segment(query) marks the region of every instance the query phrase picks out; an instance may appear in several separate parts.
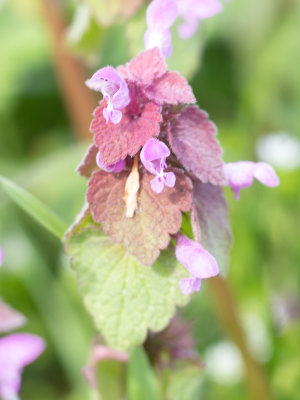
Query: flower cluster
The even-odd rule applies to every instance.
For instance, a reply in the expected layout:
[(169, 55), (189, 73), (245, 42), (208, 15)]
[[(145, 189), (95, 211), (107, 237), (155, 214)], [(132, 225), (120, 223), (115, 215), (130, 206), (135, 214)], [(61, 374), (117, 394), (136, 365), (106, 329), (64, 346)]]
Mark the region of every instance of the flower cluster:
[[(186, 269), (189, 276), (180, 281), (181, 291), (186, 294), (199, 290), (202, 280), (219, 274), (218, 256), (213, 237), (223, 235), (223, 247), (229, 250), (231, 238), (226, 203), (223, 197), (222, 186), (230, 186), (238, 200), (240, 189), (249, 187), (255, 178), (265, 185), (273, 187), (280, 183), (275, 172), (268, 164), (245, 161), (225, 164), (222, 159), (222, 150), (216, 137), (217, 129), (206, 112), (193, 105), (196, 101), (191, 88), (183, 77), (177, 73), (168, 71), (164, 58), (172, 53), (170, 29), (177, 17), (181, 16), (185, 22), (178, 27), (181, 35), (187, 37), (193, 33), (199, 20), (215, 15), (222, 9), (220, 0), (192, 0), (184, 2), (173, 0), (153, 0), (147, 10), (148, 29), (145, 36), (147, 50), (141, 53), (127, 64), (116, 69), (110, 66), (98, 70), (87, 83), (89, 87), (102, 92), (103, 99), (95, 110), (90, 129), (93, 134), (93, 142), (78, 169), (81, 175), (90, 178), (86, 197), (87, 203), (84, 214), (90, 213), (95, 223), (101, 223), (103, 231), (116, 243), (122, 243), (128, 252), (134, 255), (145, 265), (151, 265), (168, 245), (172, 235), (176, 242), (175, 254), (178, 260)], [(197, 243), (181, 234), (182, 212), (190, 212), (192, 229)]]

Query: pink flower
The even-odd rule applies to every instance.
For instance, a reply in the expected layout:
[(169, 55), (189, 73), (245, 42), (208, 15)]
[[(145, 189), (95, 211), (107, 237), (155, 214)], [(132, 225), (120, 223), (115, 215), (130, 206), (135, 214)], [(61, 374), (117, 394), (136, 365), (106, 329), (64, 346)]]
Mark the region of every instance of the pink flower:
[(184, 22), (179, 26), (178, 31), (180, 37), (185, 38), (189, 38), (196, 32), (199, 21), (213, 16), (222, 10), (222, 6), (220, 0), (153, 0), (148, 7), (146, 16), (148, 28), (144, 36), (145, 48), (149, 49), (157, 46), (160, 50), (163, 57), (168, 58), (172, 52), (171, 33), (170, 29), (177, 18), (180, 15)]
[(120, 76), (113, 67), (107, 66), (97, 71), (92, 77), (92, 78), (86, 81), (87, 86), (91, 89), (99, 91), (103, 94), (104, 98), (107, 102), (107, 107), (103, 109), (103, 115), (106, 121), (106, 122), (110, 121), (115, 124), (119, 123), (122, 117), (122, 112), (119, 110), (122, 109), (128, 105), (130, 101), (129, 91), (126, 83)]
[(0, 396), (5, 400), (11, 400), (16, 398), (21, 386), (21, 375), (24, 367), (37, 359), (43, 351), (45, 347), (44, 341), (39, 337), (31, 334), (17, 333), (4, 337), (0, 339)]
[(178, 31), (180, 37), (184, 38), (188, 38), (192, 36), (196, 31), (198, 27), (198, 21), (209, 18), (213, 16), (222, 11), (222, 6), (220, 0), (176, 0), (179, 8), (179, 13), (183, 20), (183, 23), (179, 26)]
[(258, 180), (263, 184), (270, 187), (275, 187), (279, 185), (279, 179), (275, 171), (269, 164), (262, 162), (257, 163), (249, 161), (238, 161), (240, 162), (230, 163), (224, 164), (223, 169), (227, 181), (227, 185), (231, 186), (232, 189), (235, 194), (235, 198), (239, 200), (239, 193), (242, 188), (247, 188), (253, 184), (254, 178)]
[(166, 158), (170, 155), (170, 151), (166, 145), (162, 142), (154, 138), (150, 138), (146, 143), (142, 149), (140, 154), (140, 158), (144, 166), (151, 174), (156, 175), (156, 177), (150, 181), (152, 190), (157, 193), (161, 193), (165, 185), (168, 187), (174, 187), (176, 179), (175, 173), (171, 172), (164, 172), (164, 169), (167, 168), (166, 162)]
[(7, 332), (14, 329), (18, 328), (22, 326), (26, 323), (26, 318), (20, 313), (11, 308), (10, 306), (5, 303), (0, 299), (0, 333)]
[(148, 28), (144, 36), (145, 46), (146, 49), (150, 49), (155, 47), (159, 48), (163, 57), (167, 58), (171, 55), (172, 51), (172, 39), (171, 35), (170, 28), (178, 17), (178, 8), (175, 0), (155, 0), (150, 3), (147, 10), (146, 17)]
[(183, 294), (189, 294), (194, 291), (200, 291), (201, 280), (216, 276), (219, 272), (218, 264), (214, 257), (210, 253), (205, 250), (201, 244), (193, 241), (182, 235), (178, 234), (175, 238), (176, 242), (176, 247), (175, 252), (177, 260), (187, 269), (190, 274), (190, 277), (181, 279), (180, 283), (180, 287)]
[(100, 152), (98, 152), (96, 158), (97, 165), (103, 170), (110, 173), (111, 172), (118, 173), (122, 171), (126, 166), (126, 160), (121, 160), (113, 164), (109, 165), (103, 163)]

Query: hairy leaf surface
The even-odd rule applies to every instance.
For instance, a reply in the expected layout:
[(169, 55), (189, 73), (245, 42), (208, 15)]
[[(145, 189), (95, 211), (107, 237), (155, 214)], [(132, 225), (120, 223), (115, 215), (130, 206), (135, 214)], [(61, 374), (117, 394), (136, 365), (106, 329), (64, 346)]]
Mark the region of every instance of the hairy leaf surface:
[(96, 161), (96, 156), (98, 152), (98, 147), (93, 144), (91, 145), (90, 145), (87, 151), (82, 160), (78, 166), (76, 170), (81, 176), (89, 178), (94, 170), (98, 169), (98, 167)]
[(217, 131), (215, 126), (208, 118), (208, 114), (195, 106), (186, 107), (170, 121), (168, 129), (168, 138), (173, 151), (181, 162), (183, 166), (197, 178), (205, 183), (209, 182), (216, 185), (221, 185), (225, 183), (223, 171), (222, 150), (216, 138)]
[(181, 211), (187, 211), (191, 208), (192, 194), (192, 185), (190, 179), (184, 175), (181, 170), (175, 169), (173, 171), (176, 176), (176, 185), (172, 188), (165, 187), (162, 193), (157, 194), (151, 190), (150, 182), (154, 176), (144, 171), (141, 176), (140, 183), (140, 188), (137, 199), (138, 209), (133, 218), (126, 217), (126, 206), (124, 200), (125, 186), (128, 175), (127, 173), (115, 174), (109, 174), (103, 171), (99, 171), (94, 174), (89, 183), (89, 188), (87, 194), (87, 198), (94, 220), (102, 225), (104, 232), (110, 236), (115, 243), (123, 243), (128, 252), (134, 255), (143, 263), (150, 266), (158, 257), (160, 249), (164, 249), (168, 246), (170, 239), (169, 235), (177, 233), (180, 228), (182, 219)]
[(181, 278), (186, 276), (186, 271), (176, 260), (174, 253), (164, 251), (156, 262), (150, 267), (144, 266), (135, 257), (128, 254), (123, 245), (113, 244), (110, 239), (97, 229), (91, 228), (75, 235), (68, 239), (66, 245), (66, 251), (72, 258), (72, 265), (77, 274), (77, 278), (84, 298), (85, 305), (93, 317), (96, 325), (110, 347), (120, 350), (127, 350), (134, 346), (143, 343), (148, 330), (157, 331), (164, 329), (175, 312), (175, 305), (185, 305), (189, 298), (181, 294), (178, 283)]
[(126, 157), (128, 155), (132, 156), (137, 153), (144, 144), (152, 137), (158, 135), (160, 128), (160, 123), (162, 118), (160, 113), (159, 106), (151, 102), (145, 104), (139, 116), (131, 116), (124, 113), (122, 119), (118, 124), (106, 123), (106, 122), (103, 116), (103, 108), (106, 107), (106, 102), (102, 101), (101, 105), (96, 108), (90, 129), (93, 134), (94, 132), (94, 141), (100, 152), (103, 163), (108, 165), (113, 164)]
[(205, 248), (217, 259), (220, 270), (223, 275), (226, 273), (229, 262), (229, 254), (232, 241), (232, 237), (228, 215), (228, 208), (224, 197), (222, 188), (214, 186), (210, 184), (204, 184), (199, 181), (193, 181), (194, 191), (194, 204), (196, 221), (193, 223), (198, 223), (200, 228), (201, 240)]

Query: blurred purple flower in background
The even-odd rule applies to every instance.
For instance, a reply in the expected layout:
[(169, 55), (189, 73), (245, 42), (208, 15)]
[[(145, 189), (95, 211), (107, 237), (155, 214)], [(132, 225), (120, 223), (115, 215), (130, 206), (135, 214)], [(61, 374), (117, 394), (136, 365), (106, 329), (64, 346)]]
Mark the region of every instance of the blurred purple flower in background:
[(235, 194), (235, 197), (238, 201), (239, 197), (239, 193), (242, 188), (247, 188), (253, 184), (254, 178), (258, 180), (263, 184), (270, 187), (275, 187), (279, 185), (279, 179), (275, 171), (269, 164), (262, 162), (257, 163), (249, 161), (238, 161), (240, 162), (230, 163), (224, 164), (223, 169), (225, 176), (227, 180), (227, 185), (229, 185), (232, 189)]
[(44, 350), (45, 346), (44, 341), (39, 337), (35, 335), (22, 333), (17, 333), (4, 337), (0, 339), (0, 396), (5, 400), (10, 400), (18, 398), (17, 395), (20, 389), (21, 383), (21, 375), (24, 367), (36, 360)]
[(178, 28), (178, 33), (180, 37), (186, 39), (192, 36), (197, 30), (199, 21), (214, 16), (222, 10), (222, 3), (218, 0), (153, 0), (148, 7), (146, 16), (148, 29), (145, 33), (144, 40), (146, 50), (157, 46), (165, 58), (169, 58), (173, 50), (172, 45), (171, 28), (178, 16), (182, 17), (183, 21)]
[[(43, 351), (45, 347), (45, 343), (43, 339), (33, 334), (21, 333), (16, 333), (0, 338), (0, 397), (4, 400), (14, 400), (18, 399), (18, 394), (21, 384), (21, 377), (24, 367), (37, 359)], [(0, 299), (0, 334), (23, 326), (26, 322), (26, 318), (20, 313), (14, 310)], [(2, 249), (0, 247), (0, 253), (3, 257)]]

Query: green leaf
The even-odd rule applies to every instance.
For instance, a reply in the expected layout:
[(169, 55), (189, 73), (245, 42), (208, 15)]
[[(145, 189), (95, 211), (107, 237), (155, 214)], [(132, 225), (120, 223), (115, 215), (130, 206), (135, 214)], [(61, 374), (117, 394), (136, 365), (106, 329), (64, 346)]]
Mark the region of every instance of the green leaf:
[(146, 355), (142, 347), (137, 347), (132, 350), (130, 359), (128, 364), (127, 375), (127, 390), (128, 400), (159, 400), (160, 398), (158, 391), (157, 382), (153, 370), (152, 370)]
[(129, 255), (122, 245), (116, 245), (97, 228), (86, 228), (80, 233), (74, 235), (67, 239), (66, 248), (67, 253), (72, 256), (72, 265), (76, 272), (86, 307), (93, 317), (97, 327), (101, 332), (110, 347), (121, 350), (127, 350), (142, 343), (145, 339), (148, 329), (155, 331), (162, 330), (168, 323), (174, 314), (176, 305), (185, 305), (189, 299), (180, 292), (179, 285), (179, 280), (187, 275), (186, 270), (177, 262), (173, 252), (163, 251), (157, 261), (150, 267), (142, 264), (133, 256)]
[(168, 378), (166, 394), (166, 400), (201, 400), (202, 382), (201, 371), (199, 367), (193, 366), (189, 366), (187, 367), (183, 367), (173, 371), (170, 371)]
[(63, 222), (45, 205), (31, 194), (24, 189), (8, 179), (0, 175), (0, 182), (3, 188), (13, 201), (17, 204), (30, 215), (35, 219), (49, 231), (61, 240), (67, 228)]

